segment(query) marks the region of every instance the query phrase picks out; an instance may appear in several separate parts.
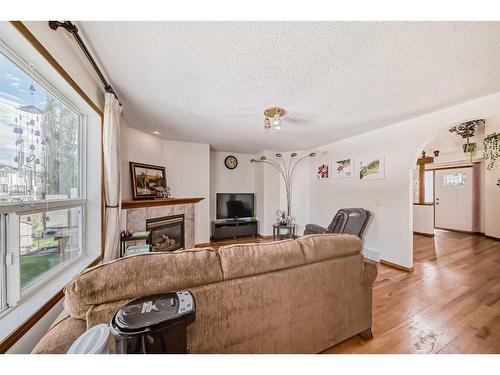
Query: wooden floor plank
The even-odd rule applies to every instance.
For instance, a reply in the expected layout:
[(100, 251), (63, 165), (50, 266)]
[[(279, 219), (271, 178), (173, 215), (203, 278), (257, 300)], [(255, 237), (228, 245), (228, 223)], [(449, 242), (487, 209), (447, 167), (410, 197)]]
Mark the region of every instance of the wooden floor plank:
[[(357, 336), (343, 342), (325, 351), (325, 353), (500, 353), (500, 242), (480, 235), (443, 231), (436, 231), (436, 237), (414, 235), (414, 271), (410, 273), (379, 264), (379, 272), (374, 285), (373, 306), (373, 340), (367, 342)], [(268, 238), (245, 238), (236, 240), (219, 241), (211, 244), (215, 248), (229, 244), (272, 241)]]
[(373, 331), (374, 339), (367, 342), (357, 336), (343, 342), (329, 349), (324, 353), (500, 353), (500, 242), (478, 235), (441, 231), (436, 231), (436, 237), (414, 236), (414, 271), (410, 274), (379, 264), (379, 274), (374, 286)]

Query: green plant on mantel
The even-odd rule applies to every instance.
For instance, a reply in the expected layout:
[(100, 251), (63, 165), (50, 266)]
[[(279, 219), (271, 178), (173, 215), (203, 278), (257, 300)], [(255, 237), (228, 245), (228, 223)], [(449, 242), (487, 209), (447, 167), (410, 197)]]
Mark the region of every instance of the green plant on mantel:
[(488, 171), (493, 169), (496, 161), (500, 156), (500, 133), (494, 133), (487, 135), (484, 139), (484, 157), (486, 161), (488, 161), (487, 167)]

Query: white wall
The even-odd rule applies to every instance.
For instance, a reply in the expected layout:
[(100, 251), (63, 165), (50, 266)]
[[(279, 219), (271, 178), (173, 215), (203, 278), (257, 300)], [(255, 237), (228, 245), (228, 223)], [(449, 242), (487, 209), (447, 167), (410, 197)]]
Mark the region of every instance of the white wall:
[[(216, 193), (255, 193), (256, 189), (256, 181), (253, 163), (250, 163), (251, 158), (256, 158), (256, 155), (211, 150), (210, 155), (210, 216), (211, 220), (216, 220)], [(224, 163), (225, 158), (230, 155), (235, 156), (238, 160), (238, 166), (231, 170), (226, 167)], [(255, 203), (255, 209), (257, 212), (257, 203)]]
[[(485, 212), (485, 234), (500, 239), (500, 187), (497, 186), (497, 182), (500, 178), (500, 160), (497, 160), (494, 169), (485, 171), (485, 189), (486, 193)], [(496, 132), (496, 133), (500, 133), (500, 118), (496, 118), (492, 119), (487, 119), (486, 124), (486, 135)]]
[[(309, 177), (309, 173), (311, 173), (309, 160), (306, 158), (297, 165), (292, 176), (291, 189), (292, 215), (294, 218), (294, 222), (296, 225), (296, 235), (302, 235), (306, 226), (309, 222), (309, 200), (305, 199), (309, 193), (309, 185), (310, 181)], [(280, 178), (280, 209), (285, 211), (287, 210), (286, 191), (284, 182), (282, 178)], [(304, 152), (297, 152), (297, 156), (292, 161), (292, 166), (293, 164), (307, 154)], [(291, 153), (282, 153), (284, 160), (288, 163)], [(276, 170), (275, 174), (279, 174)]]
[(172, 196), (179, 198), (202, 197), (205, 199), (195, 205), (195, 243), (209, 243), (210, 235), (209, 206), (210, 190), (210, 146), (206, 144), (172, 141), (159, 138), (137, 130), (128, 126), (123, 121), (121, 134), (122, 148), (122, 175), (123, 199), (131, 199), (131, 188), (129, 168), (129, 161), (160, 165), (166, 167), (167, 184), (171, 187)]
[[(280, 206), (281, 201), (280, 182), (280, 176), (278, 171), (271, 166), (261, 163), (253, 163), (256, 183), (256, 202), (259, 233), (264, 236), (272, 235), (272, 226), (275, 222), (275, 212), (279, 209), (286, 209), (286, 206)], [(276, 152), (266, 151), (258, 155), (259, 159), (262, 155), (268, 158), (273, 158)]]
[[(278, 171), (269, 165), (260, 163), (249, 163), (252, 158), (258, 159), (264, 155), (269, 159), (275, 159), (275, 151), (266, 151), (257, 155), (218, 151), (211, 151), (211, 200), (210, 217), (215, 220), (216, 210), (215, 193), (220, 192), (255, 192), (255, 209), (260, 234), (265, 236), (272, 235), (272, 226), (275, 222), (275, 212), (279, 209), (286, 210), (286, 196), (283, 182)], [(304, 199), (308, 191), (308, 163), (306, 162), (297, 167), (294, 177), (291, 202), (295, 202), (292, 212), (296, 219), (298, 234), (302, 233), (308, 217), (308, 201)], [(239, 161), (237, 169), (230, 170), (225, 167), (224, 160), (227, 155), (235, 155)], [(284, 156), (287, 161), (290, 154), (284, 152)]]
[(413, 205), (413, 231), (426, 234), (434, 235), (434, 205)]
[[(212, 221), (216, 216), (216, 210), (215, 193), (220, 192), (250, 192), (255, 194), (255, 210), (259, 228), (259, 234), (266, 236), (272, 235), (272, 226), (275, 222), (275, 213), (278, 209), (287, 210), (286, 195), (283, 181), (278, 171), (270, 165), (259, 163), (250, 163), (251, 158), (258, 159), (264, 155), (269, 159), (275, 160), (276, 151), (266, 151), (257, 155), (218, 151), (212, 150), (211, 155), (211, 199), (210, 216)], [(292, 200), (293, 204), (292, 215), (296, 217), (297, 234), (303, 233), (304, 227), (308, 222), (308, 200), (303, 198), (307, 196), (309, 183), (308, 176), (309, 168), (308, 163), (304, 162), (295, 170), (292, 186)], [(239, 161), (237, 169), (230, 170), (225, 167), (224, 160), (227, 155), (235, 155)], [(283, 153), (284, 158), (288, 161), (289, 153)]]
[(413, 208), (412, 199), (412, 170), (421, 150), (430, 140), (440, 130), (470, 119), (495, 117), (500, 114), (500, 93), (491, 95), (405, 121), (354, 137), (317, 148), (318, 154), (325, 153), (330, 161), (346, 157), (359, 157), (380, 154), (385, 154), (385, 180), (360, 181), (356, 179), (317, 181), (312, 173), (310, 173), (309, 212), (310, 221), (320, 224), (327, 224), (338, 209), (344, 207), (362, 207), (372, 211), (373, 217), (366, 231), (364, 242), (365, 248), (380, 252), (381, 259), (407, 267), (413, 267), (412, 247)]
[(24, 24), (64, 69), (94, 103), (102, 110), (104, 107), (104, 88), (80, 48), (76, 43), (72, 35), (60, 29), (57, 31), (50, 29), (47, 21), (23, 21)]
[[(439, 156), (434, 158), (434, 163), (439, 163), (451, 161), (470, 161), (469, 157), (462, 150), (462, 145), (466, 143), (466, 140), (454, 133), (449, 132), (449, 128), (445, 128), (438, 132), (424, 148), (428, 156), (433, 156), (433, 150), (440, 150)], [(485, 127), (480, 126), (477, 127), (475, 136), (470, 137), (470, 143), (477, 143), (477, 148), (476, 157), (482, 157), (483, 143), (485, 131)]]

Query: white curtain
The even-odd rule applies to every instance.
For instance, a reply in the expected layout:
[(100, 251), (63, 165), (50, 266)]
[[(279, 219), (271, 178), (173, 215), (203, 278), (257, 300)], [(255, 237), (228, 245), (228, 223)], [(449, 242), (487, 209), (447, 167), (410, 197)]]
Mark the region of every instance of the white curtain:
[(121, 194), (121, 170), (120, 147), (120, 118), (122, 107), (112, 93), (105, 93), (105, 101), (103, 131), (103, 161), (104, 173), (105, 207), (105, 234), (104, 261), (109, 261), (117, 258), (119, 250), (120, 228)]

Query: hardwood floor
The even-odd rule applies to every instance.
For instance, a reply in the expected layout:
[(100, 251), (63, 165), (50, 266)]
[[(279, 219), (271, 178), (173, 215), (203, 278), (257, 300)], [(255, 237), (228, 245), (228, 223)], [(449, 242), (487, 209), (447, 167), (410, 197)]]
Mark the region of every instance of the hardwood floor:
[[(373, 340), (366, 342), (361, 337), (356, 336), (325, 351), (324, 353), (500, 353), (500, 242), (483, 236), (437, 230), (435, 237), (414, 235), (414, 271), (410, 273), (379, 264), (378, 269), (378, 276), (374, 286)], [(225, 245), (239, 243), (268, 242), (271, 238), (256, 238), (251, 237), (235, 240), (229, 240), (214, 242), (209, 245), (216, 248)]]
[(477, 235), (442, 231), (436, 231), (436, 238), (414, 235), (414, 272), (408, 273), (379, 264), (379, 273), (374, 287), (373, 340), (367, 342), (358, 336), (352, 338), (329, 349), (324, 353), (500, 353), (500, 242)]

